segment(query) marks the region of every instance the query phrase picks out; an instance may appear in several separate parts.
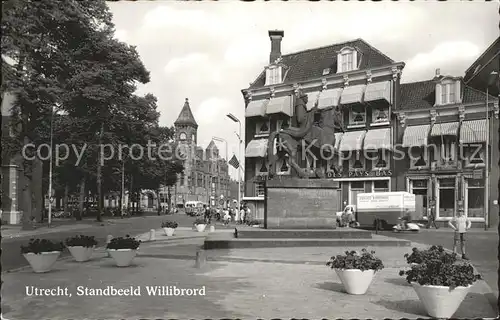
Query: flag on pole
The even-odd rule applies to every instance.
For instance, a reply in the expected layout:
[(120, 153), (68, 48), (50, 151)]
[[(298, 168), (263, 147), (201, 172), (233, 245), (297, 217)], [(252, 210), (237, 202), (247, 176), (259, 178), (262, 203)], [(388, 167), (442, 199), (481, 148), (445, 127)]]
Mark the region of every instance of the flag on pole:
[(233, 156), (229, 161), (228, 163), (236, 169), (240, 168), (239, 167), (239, 162), (235, 155), (233, 155)]

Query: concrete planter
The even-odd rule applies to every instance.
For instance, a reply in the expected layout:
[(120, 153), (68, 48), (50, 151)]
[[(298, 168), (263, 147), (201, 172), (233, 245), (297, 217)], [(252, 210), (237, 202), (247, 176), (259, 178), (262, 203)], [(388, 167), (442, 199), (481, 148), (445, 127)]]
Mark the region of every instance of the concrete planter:
[(367, 270), (363, 271), (356, 269), (335, 269), (335, 270), (343, 285), (347, 293), (355, 295), (361, 295), (366, 293), (373, 279), (375, 272), (374, 270)]
[(117, 267), (127, 267), (131, 264), (133, 260), (136, 255), (137, 250), (131, 249), (108, 249), (108, 252), (114, 260)]
[(210, 232), (215, 232), (215, 226), (210, 226), (209, 231)]
[(429, 316), (436, 318), (451, 318), (458, 308), (466, 296), (472, 286), (464, 287), (457, 287), (452, 290), (448, 287), (442, 286), (421, 285), (417, 283), (411, 283), (419, 298), (426, 310)]
[(90, 260), (91, 257), (94, 250), (95, 246), (90, 247), (76, 246), (68, 246), (68, 248), (75, 261), (80, 262), (84, 262)]
[(203, 232), (205, 230), (206, 226), (206, 224), (199, 224), (195, 225), (195, 226), (198, 232)]
[(44, 273), (50, 271), (57, 260), (61, 253), (60, 251), (54, 251), (50, 252), (44, 252), (37, 254), (33, 253), (29, 253), (23, 254), (26, 259), (29, 263), (35, 273)]
[(163, 228), (164, 231), (166, 236), (173, 236), (175, 232), (175, 229), (173, 228)]

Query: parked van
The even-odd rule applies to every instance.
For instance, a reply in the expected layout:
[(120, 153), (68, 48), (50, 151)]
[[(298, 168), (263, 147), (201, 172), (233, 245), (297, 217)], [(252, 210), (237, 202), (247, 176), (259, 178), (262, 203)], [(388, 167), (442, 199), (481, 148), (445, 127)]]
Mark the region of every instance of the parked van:
[(378, 222), (378, 229), (392, 229), (393, 226), (399, 223), (401, 217), (408, 214), (411, 216), (411, 220), (417, 220), (422, 218), (416, 211), (416, 206), (415, 195), (407, 192), (376, 192), (372, 193), (363, 193), (357, 195), (357, 217), (356, 219), (361, 227), (376, 227)]

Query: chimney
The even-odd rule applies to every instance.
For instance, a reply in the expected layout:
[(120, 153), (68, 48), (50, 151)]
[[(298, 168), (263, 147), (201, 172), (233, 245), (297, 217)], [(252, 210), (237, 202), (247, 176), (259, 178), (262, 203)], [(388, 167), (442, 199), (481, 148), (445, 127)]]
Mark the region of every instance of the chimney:
[(269, 30), (269, 35), (271, 42), (270, 63), (270, 64), (274, 63), (278, 58), (281, 58), (281, 43), (282, 39), (284, 36), (284, 31), (275, 30), (273, 31)]
[(441, 76), (440, 73), (440, 68), (437, 68), (435, 71), (435, 78), (439, 78)]

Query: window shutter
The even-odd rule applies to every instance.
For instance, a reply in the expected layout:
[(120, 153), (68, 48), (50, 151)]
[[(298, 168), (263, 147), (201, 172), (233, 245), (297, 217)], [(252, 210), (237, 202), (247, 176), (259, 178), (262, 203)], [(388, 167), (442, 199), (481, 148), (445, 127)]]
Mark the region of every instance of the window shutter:
[(455, 84), (455, 95), (456, 103), (460, 103), (462, 102), (462, 98), (460, 88), (461, 90), (460, 80), (457, 80)]
[(442, 88), (441, 84), (437, 84), (436, 86), (436, 90), (435, 105), (441, 105), (445, 103), (442, 100)]
[(340, 51), (337, 56), (337, 73), (341, 73), (342, 71), (342, 55)]
[(352, 52), (353, 66), (353, 70), (357, 70), (358, 68), (358, 63), (357, 50), (353, 50)]

